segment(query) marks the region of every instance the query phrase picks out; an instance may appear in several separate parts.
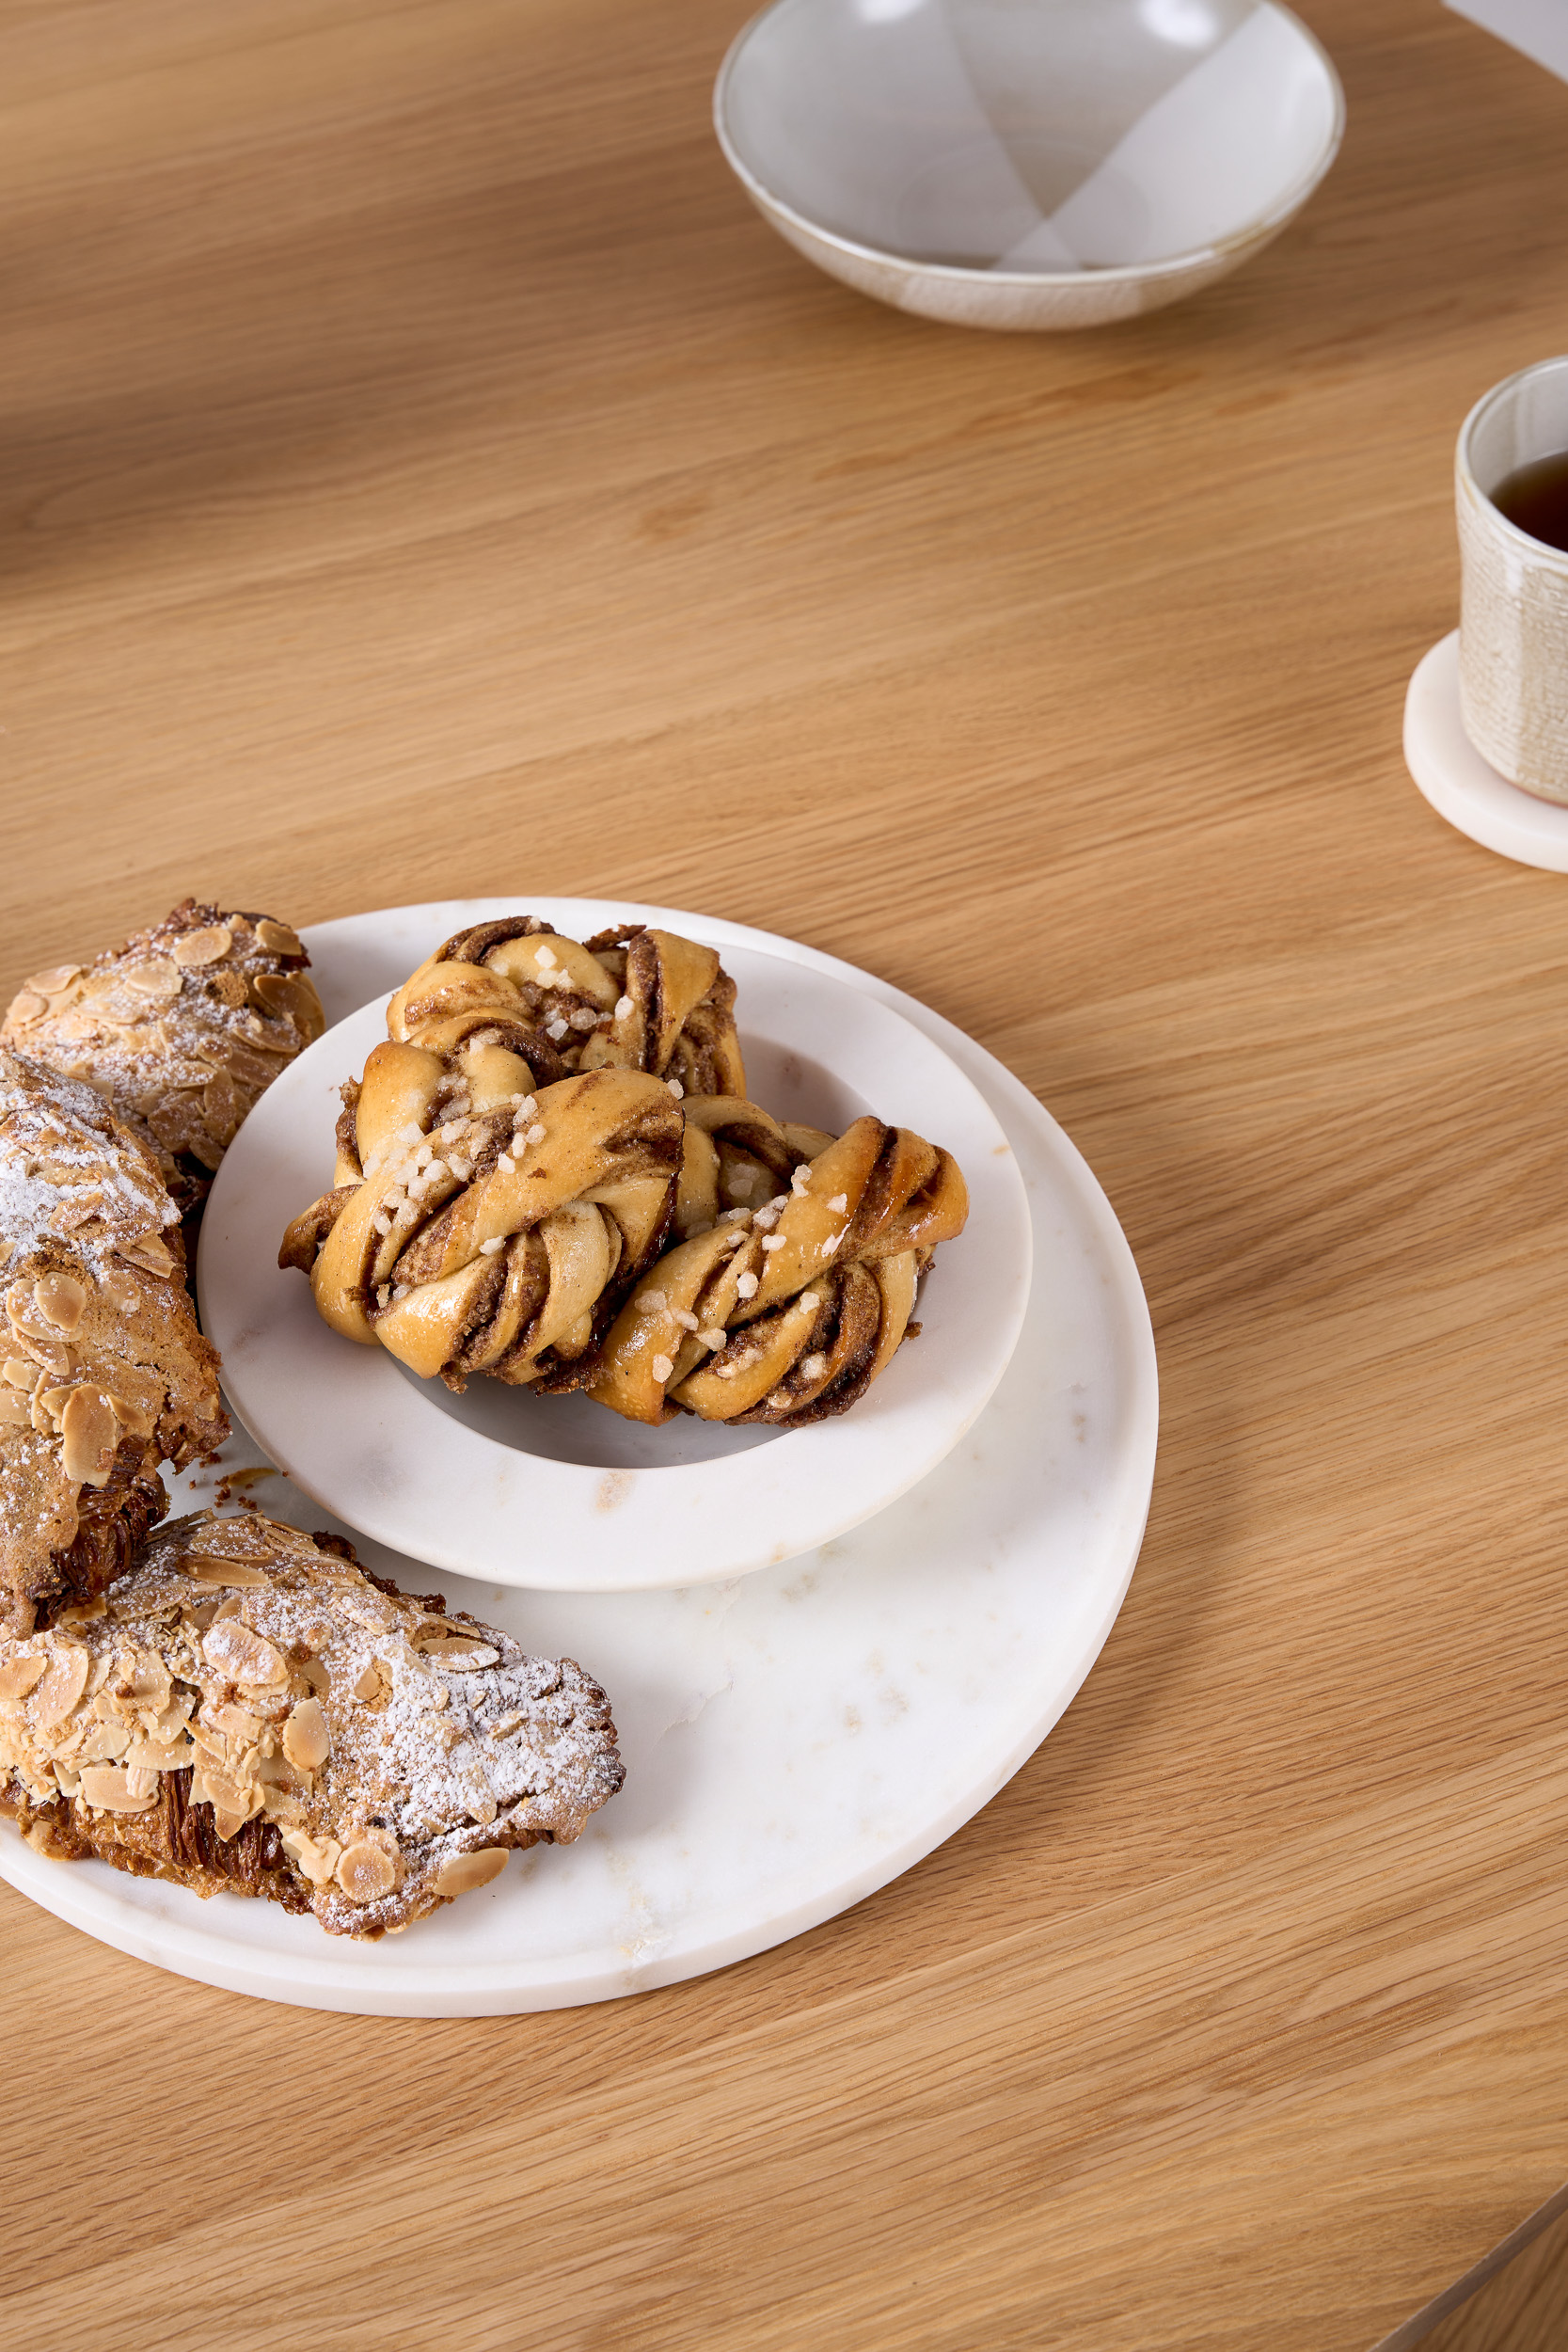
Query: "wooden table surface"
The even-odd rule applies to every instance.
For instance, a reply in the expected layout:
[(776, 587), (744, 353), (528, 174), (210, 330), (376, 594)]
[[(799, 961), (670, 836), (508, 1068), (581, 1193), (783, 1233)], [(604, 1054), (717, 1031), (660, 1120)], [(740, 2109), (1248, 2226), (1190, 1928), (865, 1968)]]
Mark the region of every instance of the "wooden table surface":
[(0, 154), (4, 988), (119, 935), (190, 890), (309, 920), (464, 892), (627, 894), (774, 928), (865, 964), (961, 1023), (1038, 1089), (1105, 1183), (1144, 1270), (1163, 1359), (1164, 1453), (1144, 1560), (1101, 1661), (1061, 1727), (987, 1811), (911, 1875), (816, 1933), (704, 1981), (580, 2012), (450, 2025), (361, 2021), (253, 2004), (150, 1972), (0, 1892), (8, 1995), (0, 2141), (13, 2234), (0, 2331), (42, 2352), (358, 2347), (1155, 2352), (1366, 2352), (1568, 2180), (1567, 1183), (1561, 1144), (1567, 885), (1470, 847), (1416, 797), (1399, 752), (1405, 679), (1456, 613), (1449, 459), (1461, 416), (1490, 381), (1562, 345), (1568, 280), (1568, 89), (1427, 0), (1307, 0), (1348, 86), (1344, 153), (1302, 222), (1229, 284), (1148, 322), (1073, 338), (986, 338), (903, 319), (818, 278), (749, 211), (709, 135), (708, 85), (743, 0), (8, 0)]

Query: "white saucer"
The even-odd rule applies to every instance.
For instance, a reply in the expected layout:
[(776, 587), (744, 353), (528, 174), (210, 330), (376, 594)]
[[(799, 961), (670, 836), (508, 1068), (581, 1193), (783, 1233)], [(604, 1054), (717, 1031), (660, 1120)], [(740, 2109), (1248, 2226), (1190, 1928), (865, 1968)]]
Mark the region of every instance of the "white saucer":
[[(503, 1622), (541, 1652), (578, 1656), (611, 1691), (629, 1781), (576, 1846), (529, 1854), (487, 1888), (398, 1938), (362, 1947), (260, 1902), (191, 1897), (93, 1864), (49, 1864), (0, 1822), (0, 1876), (60, 1916), (122, 1951), (197, 1980), (303, 2006), (388, 2015), (484, 2015), (568, 2006), (670, 1984), (756, 1953), (830, 1917), (895, 1878), (960, 1827), (1020, 1768), (1070, 1702), (1110, 1630), (1135, 1562), (1150, 1492), (1157, 1430), (1156, 1369), (1147, 1308), (1127, 1242), (1094, 1178), (1061, 1130), (1007, 1071), (936, 1015), (864, 974), (768, 936), (709, 921), (701, 928), (727, 955), (758, 948), (834, 977), (900, 1011), (961, 1065), (1006, 1127), (1027, 1185), (1040, 1274), (1019, 1347), (989, 1409), (950, 1459), (902, 1502), (811, 1558), (699, 1592), (533, 1596), (442, 1579), (449, 1599)], [(383, 918), (355, 918), (307, 934), (330, 1020), (412, 969), (425, 944), (495, 910), (451, 904), (406, 911), (389, 942)], [(325, 1524), (320, 1509), (277, 1475), (260, 1474), (247, 1490), (261, 1507), (310, 1529)], [(616, 911), (541, 899), (535, 908), (580, 937)], [(366, 1563), (420, 1591), (433, 1581), (421, 1565), (363, 1544)], [(214, 1472), (174, 1481), (176, 1512), (213, 1502)]]
[(962, 1438), (988, 1403), (1018, 1342), (1029, 1289), (1033, 1240), (1023, 1184), (1003, 1130), (980, 1092), (931, 1040), (860, 987), (747, 946), (723, 951), (737, 987), (741, 1039), (753, 1095), (778, 1116), (837, 1128), (867, 1109), (947, 1145), (964, 1171), (972, 1200), (966, 1231), (941, 1250), (919, 1294), (921, 1329), (851, 1414), (794, 1432), (724, 1427), (686, 1419), (656, 1429), (625, 1421), (586, 1398), (548, 1399), (478, 1378), (462, 1398), (405, 1372), (388, 1352), (345, 1342), (318, 1317), (305, 1279), (276, 1264), (283, 1224), (330, 1184), (340, 1086), (385, 1038), (385, 992), (325, 1034), (283, 1073), (251, 1114), (227, 1156), (203, 1218), (197, 1279), (204, 1327), (223, 1357), (225, 1392), (261, 1453), (352, 1529), (449, 1572), (534, 1589), (598, 1591), (688, 1587), (782, 1563), (847, 1532), (925, 1478)]
[(1486, 761), (1465, 734), (1461, 714), (1459, 685), (1459, 633), (1456, 629), (1424, 656), (1411, 678), (1405, 704), (1403, 747), (1409, 771), (1425, 799), (1446, 820), (1475, 842), (1514, 861), (1554, 872), (1568, 872), (1568, 806), (1548, 803), (1513, 785)]

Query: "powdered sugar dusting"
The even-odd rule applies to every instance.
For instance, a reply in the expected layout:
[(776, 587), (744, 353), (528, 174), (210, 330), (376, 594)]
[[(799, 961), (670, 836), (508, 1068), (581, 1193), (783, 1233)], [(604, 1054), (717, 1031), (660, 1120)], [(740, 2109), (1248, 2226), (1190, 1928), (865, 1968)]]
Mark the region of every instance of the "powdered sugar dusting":
[[(169, 1808), (156, 1794), (161, 1772), (190, 1771), (190, 1803), (210, 1804), (220, 1839), (233, 1840), (252, 1819), (273, 1833), (266, 1890), (336, 1932), (371, 1935), (404, 1926), (486, 1875), (464, 1859), (492, 1850), (572, 1840), (624, 1778), (606, 1696), (573, 1661), (534, 1659), (503, 1631), (375, 1584), (355, 1565), (272, 1520), (201, 1514), (154, 1533), (132, 1572), (110, 1586), (102, 1613), (0, 1647), (0, 1759), (53, 1834), (88, 1839), (96, 1851), (158, 1857)], [(88, 1651), (79, 1703), (61, 1718), (50, 1710), (74, 1647)], [(105, 1809), (87, 1801), (106, 1785), (87, 1775), (127, 1761), (142, 1774)], [(222, 1872), (179, 1871), (203, 1893), (224, 1883)], [(104, 1706), (100, 1661), (120, 1698)]]

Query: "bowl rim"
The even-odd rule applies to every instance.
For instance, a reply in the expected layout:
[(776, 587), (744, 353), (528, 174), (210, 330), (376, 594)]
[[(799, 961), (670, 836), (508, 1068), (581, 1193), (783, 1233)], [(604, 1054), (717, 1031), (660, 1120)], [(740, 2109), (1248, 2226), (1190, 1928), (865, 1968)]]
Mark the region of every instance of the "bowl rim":
[(766, 21), (785, 9), (807, 5), (809, 0), (769, 0), (739, 30), (727, 49), (714, 84), (712, 113), (715, 135), (729, 166), (760, 210), (788, 221), (808, 237), (847, 256), (897, 271), (910, 278), (930, 278), (971, 287), (1064, 289), (1147, 282), (1182, 275), (1204, 263), (1223, 259), (1276, 232), (1305, 204), (1333, 165), (1342, 141), (1347, 115), (1343, 87), (1330, 53), (1310, 27), (1282, 0), (1258, 0), (1258, 5), (1284, 19), (1316, 58), (1326, 77), (1333, 111), (1329, 132), (1321, 153), (1282, 197), (1246, 226), (1212, 243), (1153, 261), (1063, 272), (977, 269), (959, 264), (924, 261), (841, 234), (801, 212), (769, 187), (742, 158), (727, 125), (726, 109), (729, 87), (744, 50)]
[[(580, 1459), (513, 1446), (438, 1406), (429, 1384), (408, 1378), (383, 1349), (355, 1347), (318, 1319), (305, 1288), (271, 1263), (279, 1204), (299, 1197), (329, 1159), (334, 1075), (385, 1038), (386, 986), (337, 1020), (283, 1072), (228, 1154), (209, 1200), (196, 1265), (204, 1326), (225, 1355), (225, 1393), (235, 1419), (292, 1483), (360, 1534), (438, 1569), (505, 1586), (574, 1592), (666, 1589), (724, 1581), (832, 1542), (911, 1488), (965, 1438), (999, 1385), (1027, 1320), (1034, 1258), (1028, 1193), (1002, 1125), (984, 1092), (936, 1041), (870, 984), (785, 952), (794, 943), (687, 914), (630, 903), (539, 897), (532, 910), (578, 936), (610, 921), (678, 921), (688, 935), (718, 946), (752, 996), (741, 1036), (811, 1057), (824, 1019), (840, 1025), (835, 1072), (862, 1100), (882, 1082), (889, 1106), (939, 1103), (969, 1179), (973, 1216), (955, 1251), (942, 1311), (954, 1350), (942, 1372), (884, 1387), (874, 1411), (776, 1434), (781, 1442), (685, 1463)], [(516, 900), (487, 898), (382, 910), (307, 930), (304, 944), (325, 963), (334, 928), (392, 946), (413, 917), (424, 941), (516, 906)], [(635, 1490), (639, 1542), (629, 1568), (625, 1510)], [(467, 1499), (457, 1514), (442, 1502), (454, 1491)]]

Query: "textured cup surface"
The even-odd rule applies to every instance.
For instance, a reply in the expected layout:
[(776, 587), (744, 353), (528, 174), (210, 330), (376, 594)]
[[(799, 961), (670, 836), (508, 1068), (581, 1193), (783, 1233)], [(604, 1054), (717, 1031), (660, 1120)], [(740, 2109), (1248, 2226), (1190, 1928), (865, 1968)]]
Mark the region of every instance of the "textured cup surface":
[(1542, 362), (1505, 380), (1480, 400), (1461, 430), (1456, 457), (1456, 498), (1462, 564), (1460, 688), (1464, 727), (1477, 749), (1508, 780), (1543, 799), (1568, 805), (1568, 552), (1546, 546), (1513, 525), (1493, 502), (1494, 494), (1517, 469), (1568, 448), (1568, 356)]

